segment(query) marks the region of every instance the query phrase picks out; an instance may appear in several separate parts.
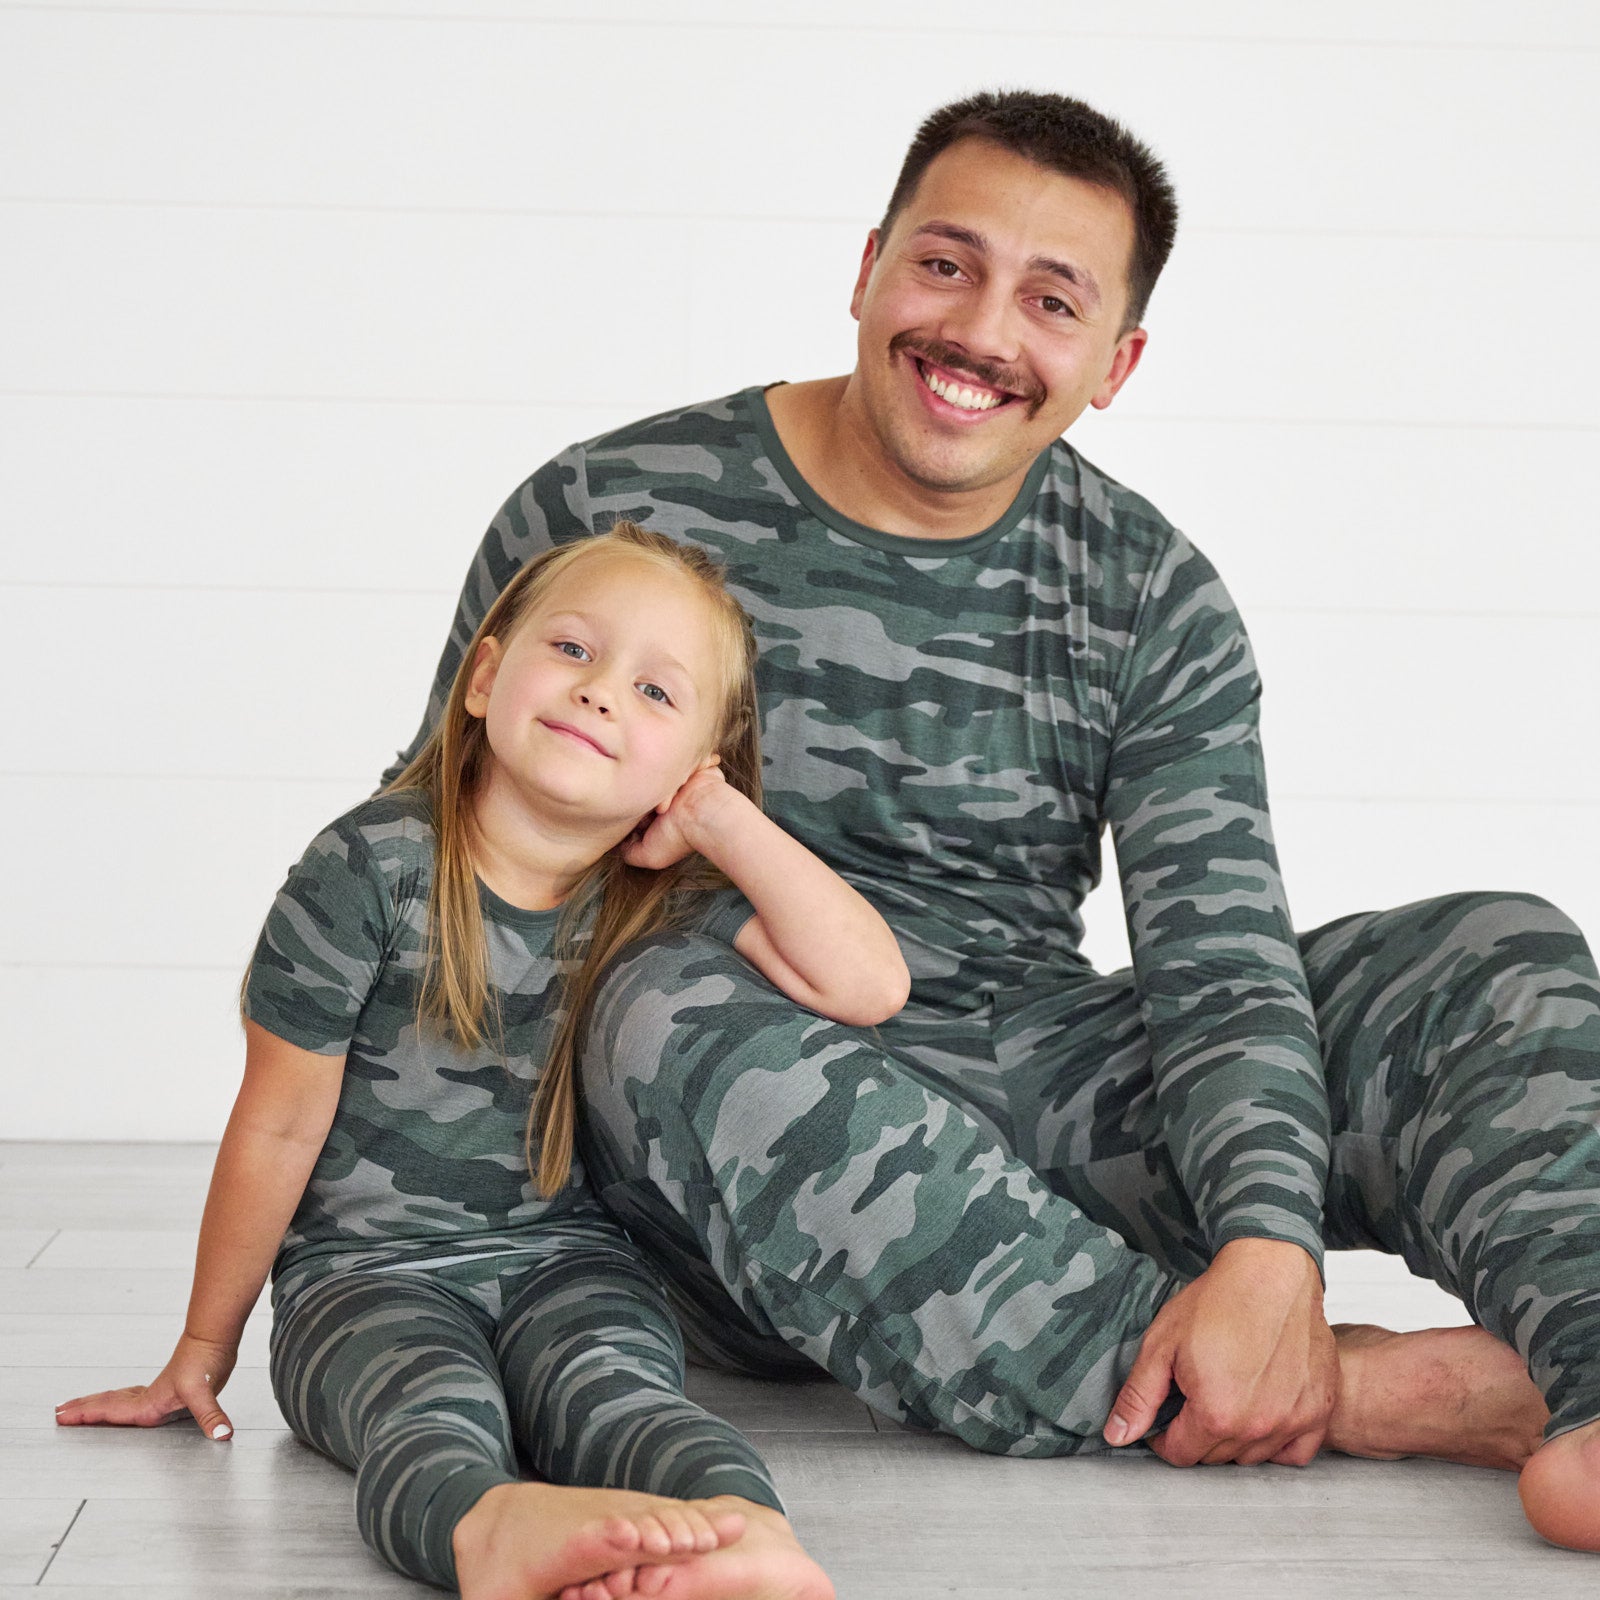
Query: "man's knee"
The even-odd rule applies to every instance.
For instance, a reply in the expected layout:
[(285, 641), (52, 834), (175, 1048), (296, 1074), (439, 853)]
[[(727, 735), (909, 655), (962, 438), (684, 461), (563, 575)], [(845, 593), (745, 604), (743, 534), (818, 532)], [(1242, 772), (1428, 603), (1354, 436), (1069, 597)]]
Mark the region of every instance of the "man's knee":
[(1329, 933), (1342, 932), (1361, 949), (1384, 954), (1388, 962), (1419, 962), (1428, 968), (1430, 984), (1463, 979), (1520, 964), (1545, 967), (1576, 964), (1580, 970), (1593, 962), (1582, 932), (1566, 913), (1536, 894), (1504, 891), (1465, 891), (1435, 896), (1387, 911), (1330, 923)]
[(1460, 975), (1494, 983), (1512, 977), (1526, 978), (1554, 972), (1594, 973), (1593, 957), (1581, 930), (1570, 916), (1546, 899), (1534, 894), (1498, 891), (1445, 895), (1418, 905), (1430, 946), (1458, 955)]
[(1476, 891), (1443, 896), (1423, 904), (1437, 908), (1440, 914), (1503, 937), (1526, 933), (1582, 937), (1573, 920), (1557, 906), (1537, 894), (1506, 891)]

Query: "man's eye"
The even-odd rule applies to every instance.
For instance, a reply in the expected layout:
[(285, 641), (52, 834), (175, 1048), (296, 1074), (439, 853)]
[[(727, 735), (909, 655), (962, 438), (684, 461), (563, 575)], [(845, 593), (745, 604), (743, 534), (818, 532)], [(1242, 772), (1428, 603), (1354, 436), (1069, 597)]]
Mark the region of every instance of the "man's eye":
[(947, 278), (960, 275), (960, 268), (956, 263), (946, 258), (935, 258), (929, 263), (936, 273)]
[(588, 654), (584, 647), (572, 641), (558, 641), (557, 648), (563, 653), (576, 660), (589, 660)]
[(1074, 316), (1075, 312), (1071, 304), (1057, 297), (1051, 296), (1045, 296), (1040, 300), (1041, 308), (1052, 316), (1061, 315)]
[(658, 685), (646, 682), (639, 685), (641, 692), (648, 698), (655, 700), (659, 703), (670, 704), (670, 696)]

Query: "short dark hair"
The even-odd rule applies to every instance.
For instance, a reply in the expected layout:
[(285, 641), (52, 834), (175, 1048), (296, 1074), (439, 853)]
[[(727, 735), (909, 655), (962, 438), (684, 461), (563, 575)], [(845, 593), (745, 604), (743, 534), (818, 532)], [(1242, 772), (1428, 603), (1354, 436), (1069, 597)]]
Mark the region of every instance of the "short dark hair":
[(1148, 147), (1117, 122), (1081, 101), (1063, 95), (1017, 90), (978, 93), (940, 108), (925, 119), (908, 150), (879, 229), (884, 239), (934, 157), (961, 139), (980, 138), (993, 142), (1043, 167), (1112, 190), (1124, 199), (1133, 215), (1135, 237), (1128, 272), (1129, 303), (1123, 330), (1138, 326), (1175, 239), (1178, 216), (1177, 196), (1162, 164)]

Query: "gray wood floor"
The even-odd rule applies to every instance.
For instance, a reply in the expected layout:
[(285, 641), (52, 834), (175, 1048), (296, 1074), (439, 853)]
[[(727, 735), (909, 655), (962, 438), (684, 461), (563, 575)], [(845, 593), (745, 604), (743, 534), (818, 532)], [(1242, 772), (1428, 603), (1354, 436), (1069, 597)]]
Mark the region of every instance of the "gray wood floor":
[[(1303, 1471), (1269, 1467), (1172, 1470), (1150, 1456), (1033, 1463), (981, 1456), (956, 1443), (898, 1431), (833, 1384), (794, 1389), (693, 1373), (693, 1392), (749, 1434), (771, 1464), (804, 1542), (834, 1578), (842, 1600), (1119, 1595), (1132, 1586), (1178, 1597), (1592, 1596), (1600, 1592), (1600, 1560), (1545, 1547), (1525, 1528), (1510, 1475), (1420, 1461), (1377, 1464), (1325, 1457)], [(64, 1600), (186, 1600), (190, 1597), (427, 1594), (372, 1559), (353, 1531), (350, 1477), (294, 1442), (279, 1419), (266, 1379), (264, 1316), (253, 1318), (226, 1401), (238, 1431), (229, 1446), (210, 1445), (186, 1422), (155, 1431), (56, 1430), (52, 1406), (77, 1393), (148, 1379), (163, 1361), (182, 1322), (192, 1245), (212, 1152), (203, 1146), (0, 1144), (0, 1600), (41, 1589)], [(1330, 1262), (1329, 1317), (1409, 1327), (1464, 1320), (1457, 1304), (1384, 1257), (1357, 1253)]]

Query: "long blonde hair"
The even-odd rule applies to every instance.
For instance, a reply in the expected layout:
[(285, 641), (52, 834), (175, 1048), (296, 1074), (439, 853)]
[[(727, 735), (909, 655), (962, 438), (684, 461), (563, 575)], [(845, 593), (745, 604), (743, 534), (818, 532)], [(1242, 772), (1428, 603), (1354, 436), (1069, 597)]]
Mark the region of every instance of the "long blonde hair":
[[(704, 551), (627, 521), (618, 521), (609, 532), (552, 548), (523, 565), (493, 604), (464, 653), (439, 723), (414, 759), (388, 788), (422, 790), (429, 799), (437, 854), (427, 913), (427, 945), (418, 1016), (466, 1049), (502, 1039), (489, 978), (487, 943), (471, 846), (471, 804), (490, 756), (484, 720), (466, 710), (468, 689), (480, 648), (491, 636), (504, 645), (553, 582), (581, 562), (619, 551), (657, 564), (691, 581), (710, 604), (722, 666), (721, 707), (713, 745), (725, 780), (760, 806), (762, 800), (755, 678), (756, 647), (749, 619), (724, 584), (722, 570)], [(726, 886), (726, 877), (697, 855), (658, 871), (628, 866), (620, 843), (584, 872), (567, 899), (557, 928), (556, 955), (564, 970), (560, 1020), (530, 1113), (524, 1145), (541, 1196), (556, 1194), (570, 1176), (576, 1121), (577, 1048), (600, 978), (624, 947), (681, 922), (693, 895)], [(581, 936), (592, 911), (586, 947)]]

